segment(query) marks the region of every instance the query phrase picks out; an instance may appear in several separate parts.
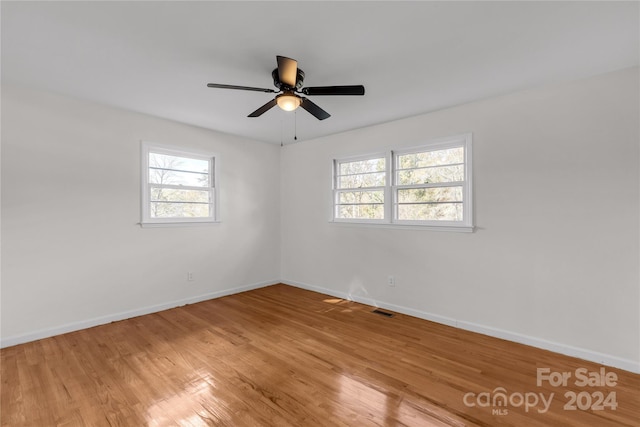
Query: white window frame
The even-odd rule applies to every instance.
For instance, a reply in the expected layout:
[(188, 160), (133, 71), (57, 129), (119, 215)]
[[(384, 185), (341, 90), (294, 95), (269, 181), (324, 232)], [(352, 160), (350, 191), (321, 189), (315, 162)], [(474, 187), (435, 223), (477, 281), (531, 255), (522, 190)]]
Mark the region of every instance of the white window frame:
[[(219, 156), (215, 153), (142, 141), (141, 148), (141, 227), (179, 226), (202, 225), (215, 223), (219, 223), (219, 181), (218, 177), (219, 161)], [(157, 185), (149, 183), (149, 157), (150, 153), (164, 154), (172, 156), (183, 157), (208, 161), (209, 165), (209, 187), (173, 186), (176, 188), (183, 189), (208, 190), (210, 194), (210, 215), (206, 217), (190, 218), (186, 217), (168, 218), (152, 218), (150, 214), (150, 199), (151, 187)], [(166, 189), (173, 187), (165, 185)]]
[[(386, 152), (380, 152), (367, 155), (347, 157), (333, 160), (333, 171), (332, 175), (333, 179), (332, 190), (333, 188), (332, 205), (332, 218), (334, 222), (357, 223), (380, 224), (388, 223), (391, 213), (389, 207), (389, 203), (391, 194), (389, 190), (389, 184), (391, 178), (390, 173), (390, 164), (391, 160), (390, 153)], [(374, 159), (385, 158), (385, 187), (367, 187), (362, 190), (383, 190), (384, 194), (384, 206), (383, 204), (384, 215), (384, 219), (361, 219), (339, 218), (336, 216), (339, 194), (344, 191), (355, 190), (359, 189), (338, 189), (338, 167), (339, 163), (353, 162)]]
[[(473, 202), (472, 142), (472, 133), (431, 140), (419, 146), (391, 150), (364, 155), (336, 158), (332, 161), (332, 198), (330, 222), (338, 224), (367, 225), (382, 227), (426, 229), (431, 230), (472, 232), (474, 227), (473, 216), (474, 207)], [(456, 186), (462, 186), (463, 196), (463, 217), (461, 221), (428, 220), (397, 220), (397, 195), (399, 189), (408, 188), (421, 188), (451, 186), (449, 183), (428, 184), (404, 186), (396, 184), (396, 173), (399, 155), (441, 150), (458, 147), (464, 147), (464, 181), (456, 183)], [(386, 157), (386, 176), (384, 192), (384, 209), (385, 215), (383, 220), (340, 218), (336, 217), (337, 199), (337, 164), (344, 162), (363, 160), (381, 157)]]

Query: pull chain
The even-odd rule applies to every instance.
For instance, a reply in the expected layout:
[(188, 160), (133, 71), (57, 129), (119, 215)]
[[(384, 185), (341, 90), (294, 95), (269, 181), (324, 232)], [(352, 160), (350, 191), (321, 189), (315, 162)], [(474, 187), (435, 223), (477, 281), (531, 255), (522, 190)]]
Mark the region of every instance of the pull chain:
[(294, 111), (294, 140), (297, 141), (297, 111), (298, 110)]

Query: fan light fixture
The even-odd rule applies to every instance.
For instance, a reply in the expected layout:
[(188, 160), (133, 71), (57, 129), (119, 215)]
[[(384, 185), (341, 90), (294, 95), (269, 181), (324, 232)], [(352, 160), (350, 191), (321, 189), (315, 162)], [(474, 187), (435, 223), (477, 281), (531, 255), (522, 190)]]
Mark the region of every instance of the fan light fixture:
[(278, 95), (276, 98), (277, 105), (284, 111), (293, 111), (299, 107), (301, 103), (301, 99), (297, 96), (289, 92), (285, 92), (285, 93)]
[(308, 96), (323, 95), (364, 95), (366, 89), (361, 85), (303, 87), (305, 73), (297, 67), (297, 60), (281, 56), (276, 56), (277, 66), (272, 72), (273, 83), (277, 90), (264, 88), (213, 83), (208, 83), (206, 87), (215, 88), (252, 91), (279, 94), (247, 116), (254, 118), (259, 117), (277, 105), (281, 109), (285, 111), (293, 111), (301, 107), (319, 120), (324, 120), (330, 117), (330, 114), (317, 105), (307, 97), (299, 96), (298, 93)]

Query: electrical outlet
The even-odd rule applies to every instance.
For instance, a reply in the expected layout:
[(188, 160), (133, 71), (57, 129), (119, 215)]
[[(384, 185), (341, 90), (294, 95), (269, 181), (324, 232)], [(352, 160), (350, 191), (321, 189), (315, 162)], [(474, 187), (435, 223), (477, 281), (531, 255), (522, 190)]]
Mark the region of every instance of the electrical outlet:
[(395, 277), (391, 275), (389, 276), (388, 277), (388, 286), (393, 287), (395, 287), (396, 286)]
[(188, 272), (187, 275), (187, 280), (190, 281), (194, 281), (194, 277), (193, 272)]

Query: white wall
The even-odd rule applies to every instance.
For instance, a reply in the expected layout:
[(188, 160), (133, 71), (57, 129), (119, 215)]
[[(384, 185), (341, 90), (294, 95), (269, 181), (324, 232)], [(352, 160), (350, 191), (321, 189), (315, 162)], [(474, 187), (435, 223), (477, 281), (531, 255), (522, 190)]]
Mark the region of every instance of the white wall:
[[(282, 278), (287, 283), (376, 304), (431, 319), (633, 370), (640, 371), (639, 184), (639, 74), (636, 68), (560, 85), (527, 91), (285, 147), (282, 157)], [(473, 132), (476, 232), (464, 233), (348, 226), (329, 223), (330, 205), (331, 162), (332, 158), (420, 144), (428, 139)], [(387, 275), (396, 275), (397, 286), (391, 289), (386, 283)]]
[[(279, 209), (279, 147), (85, 102), (13, 87), (2, 88), (2, 345), (8, 345), (201, 299), (275, 282), (279, 279), (280, 250)], [(213, 151), (219, 154), (221, 223), (207, 226), (140, 229), (140, 140)], [(195, 280), (187, 283), (187, 271), (193, 271)]]
[[(14, 87), (2, 87), (2, 303), (2, 346), (271, 283), (281, 280), (292, 284), (359, 300), (640, 372), (639, 80), (638, 68), (565, 84), (527, 91), (285, 147), (274, 146), (99, 105)], [(331, 159), (335, 157), (419, 144), (427, 139), (473, 132), (476, 230), (473, 234), (334, 225), (329, 223)], [(221, 224), (201, 227), (139, 228), (140, 214), (140, 139), (219, 152), (221, 163)], [(386, 286), (387, 275), (396, 275), (397, 288)], [(186, 271), (194, 271), (196, 281), (186, 282)]]

